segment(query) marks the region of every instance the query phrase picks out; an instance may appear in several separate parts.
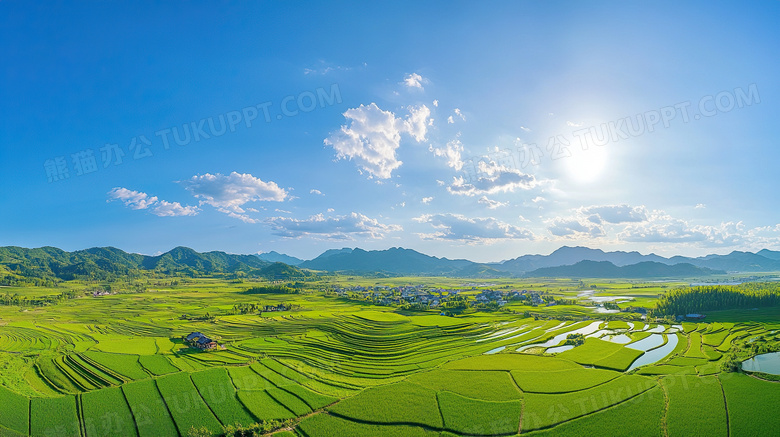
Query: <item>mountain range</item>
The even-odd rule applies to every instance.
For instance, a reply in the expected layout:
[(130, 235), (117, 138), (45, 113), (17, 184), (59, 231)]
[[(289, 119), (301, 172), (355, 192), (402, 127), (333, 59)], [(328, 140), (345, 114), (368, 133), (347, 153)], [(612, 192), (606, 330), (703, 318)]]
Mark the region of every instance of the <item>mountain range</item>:
[(52, 247), (30, 249), (12, 246), (0, 247), (0, 278), (5, 283), (21, 278), (36, 278), (46, 280), (68, 280), (82, 278), (103, 280), (148, 271), (162, 274), (192, 276), (219, 274), (237, 274), (241, 272), (246, 274), (272, 278), (285, 277), (306, 276), (310, 274), (283, 263), (264, 261), (254, 255), (238, 255), (217, 251), (201, 253), (186, 247), (177, 247), (168, 252), (159, 255), (151, 256), (129, 253), (113, 247), (104, 247), (68, 252)]
[(157, 273), (190, 276), (222, 274), (227, 275), (248, 275), (279, 279), (289, 279), (313, 275), (310, 270), (318, 271), (395, 276), (447, 276), (480, 278), (534, 276), (605, 277), (691, 277), (730, 272), (763, 272), (780, 271), (780, 252), (763, 249), (756, 253), (735, 251), (725, 255), (709, 255), (695, 258), (678, 256), (667, 258), (655, 254), (643, 255), (637, 252), (607, 252), (597, 249), (564, 246), (548, 255), (526, 255), (496, 263), (479, 263), (463, 259), (452, 259), (430, 256), (411, 249), (395, 247), (384, 250), (365, 250), (358, 248), (330, 249), (313, 259), (306, 261), (277, 252), (269, 252), (256, 255), (239, 255), (216, 251), (201, 253), (186, 247), (177, 247), (168, 252), (152, 256), (130, 253), (111, 247), (101, 247), (69, 252), (52, 247), (30, 249), (9, 246), (0, 248), (0, 283), (8, 285), (29, 278), (45, 281), (85, 278), (101, 280), (148, 271)]
[(704, 267), (698, 267), (688, 263), (681, 263), (672, 265), (651, 261), (646, 261), (622, 266), (618, 266), (608, 261), (598, 261), (584, 260), (571, 265), (551, 267), (542, 267), (526, 274), (529, 277), (562, 277), (585, 278), (643, 278), (696, 277), (707, 276), (715, 274), (726, 274), (724, 270), (715, 270)]

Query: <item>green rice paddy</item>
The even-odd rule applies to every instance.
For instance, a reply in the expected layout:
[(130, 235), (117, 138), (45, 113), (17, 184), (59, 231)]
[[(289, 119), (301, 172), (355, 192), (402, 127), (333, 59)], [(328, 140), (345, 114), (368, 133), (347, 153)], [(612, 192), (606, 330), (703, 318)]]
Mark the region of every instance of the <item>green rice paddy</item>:
[[(740, 373), (724, 373), (723, 365), (729, 358), (744, 359), (754, 350), (768, 350), (780, 344), (780, 324), (770, 317), (748, 321), (741, 310), (731, 322), (723, 311), (713, 323), (683, 324), (683, 331), (676, 334), (669, 321), (606, 320), (596, 314), (574, 313), (572, 308), (533, 308), (534, 314), (526, 317), (527, 306), (510, 303), (504, 312), (467, 312), (450, 318), (435, 312), (402, 312), (311, 291), (296, 295), (243, 295), (239, 286), (210, 279), (187, 279), (179, 286), (143, 293), (72, 299), (55, 306), (26, 308), (0, 307), (0, 436), (158, 436), (221, 435), (225, 426), (279, 423), (278, 436), (541, 435), (732, 435), (764, 435), (780, 426), (780, 383)], [(583, 344), (553, 355), (538, 347), (522, 351), (524, 345), (538, 344), (589, 324), (602, 319), (601, 329), (626, 333), (633, 342), (619, 345), (600, 333), (590, 334)], [(677, 347), (653, 363), (628, 371), (632, 363), (646, 352), (631, 348), (632, 343), (648, 337), (659, 324), (665, 325), (664, 339), (678, 336)], [(614, 281), (586, 282), (585, 286), (597, 285), (607, 295), (630, 295), (648, 306), (659, 289)], [(287, 312), (237, 315), (228, 313), (235, 303), (256, 303), (261, 298), (263, 304), (294, 303), (302, 308)], [(444, 278), (353, 278), (355, 284), (384, 285), (418, 281), (452, 287), (464, 281)], [(182, 338), (195, 330), (214, 338), (222, 347), (209, 351), (194, 350)], [(544, 284), (526, 284), (569, 298), (576, 293), (577, 284), (552, 280)], [(184, 320), (181, 314), (198, 315), (208, 312), (217, 316), (209, 320)]]

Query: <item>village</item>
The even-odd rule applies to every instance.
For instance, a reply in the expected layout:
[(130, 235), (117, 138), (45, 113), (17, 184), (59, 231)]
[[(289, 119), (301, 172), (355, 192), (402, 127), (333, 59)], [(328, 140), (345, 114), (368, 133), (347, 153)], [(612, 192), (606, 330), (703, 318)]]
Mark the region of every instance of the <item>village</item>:
[(473, 288), (469, 290), (434, 288), (420, 284), (393, 287), (385, 286), (366, 287), (362, 286), (342, 287), (335, 287), (334, 291), (337, 296), (356, 300), (369, 301), (377, 305), (390, 306), (395, 306), (412, 309), (462, 309), (466, 308), (489, 309), (499, 309), (511, 301), (520, 301), (530, 306), (555, 305), (556, 301), (547, 293), (530, 290), (506, 290), (484, 289), (475, 294)]

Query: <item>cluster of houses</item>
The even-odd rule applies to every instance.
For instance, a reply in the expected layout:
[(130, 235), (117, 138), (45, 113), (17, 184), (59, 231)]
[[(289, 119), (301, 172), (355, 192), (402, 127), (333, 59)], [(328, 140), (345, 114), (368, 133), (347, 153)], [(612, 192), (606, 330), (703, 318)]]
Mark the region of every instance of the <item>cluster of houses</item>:
[(290, 310), (292, 306), (290, 305), (286, 305), (283, 303), (281, 303), (277, 305), (265, 305), (262, 310), (264, 312), (274, 312), (285, 311)]
[(677, 315), (676, 318), (677, 321), (681, 321), (685, 320), (690, 321), (701, 321), (705, 319), (706, 315), (694, 313), (690, 313), (690, 314), (681, 315)]
[(214, 349), (220, 347), (218, 343), (203, 334), (199, 332), (193, 332), (185, 337), (185, 341), (193, 347), (198, 349), (205, 350)]
[(544, 300), (537, 291), (527, 290), (517, 291), (519, 290), (504, 291), (488, 289), (481, 292), (475, 297), (475, 301), (482, 304), (497, 303), (499, 307), (506, 305), (508, 301), (517, 300), (524, 300), (534, 306), (542, 305), (546, 302)]
[(546, 303), (539, 292), (530, 290), (517, 290), (505, 291), (490, 289), (482, 290), (472, 298), (466, 299), (462, 298), (463, 290), (459, 290), (436, 288), (429, 288), (423, 285), (407, 285), (395, 287), (383, 286), (366, 287), (362, 286), (343, 287), (336, 287), (334, 290), (338, 296), (343, 297), (363, 299), (372, 301), (377, 304), (389, 306), (395, 306), (405, 304), (412, 304), (425, 306), (429, 308), (446, 307), (445, 303), (452, 300), (465, 301), (470, 305), (482, 305), (497, 304), (500, 308), (513, 300), (522, 300), (533, 306), (543, 305)]

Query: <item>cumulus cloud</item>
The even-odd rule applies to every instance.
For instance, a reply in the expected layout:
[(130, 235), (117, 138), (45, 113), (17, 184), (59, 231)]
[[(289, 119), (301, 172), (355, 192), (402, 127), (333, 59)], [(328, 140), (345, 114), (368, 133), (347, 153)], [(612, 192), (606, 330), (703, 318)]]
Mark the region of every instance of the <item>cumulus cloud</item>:
[(387, 233), (401, 231), (402, 227), (398, 225), (384, 224), (375, 219), (370, 218), (360, 213), (353, 212), (349, 215), (337, 216), (326, 216), (322, 214), (318, 214), (305, 219), (298, 219), (286, 217), (274, 217), (264, 220), (272, 229), (274, 234), (288, 238), (312, 237), (321, 239), (340, 240), (348, 240), (357, 237), (377, 239), (385, 238)]
[(496, 209), (503, 206), (507, 206), (509, 202), (502, 202), (490, 199), (485, 196), (482, 196), (478, 201), (478, 203), (486, 205), (489, 209)]
[(431, 215), (423, 215), (413, 219), (418, 222), (429, 224), (436, 231), (429, 233), (422, 233), (418, 234), (422, 239), (431, 240), (457, 241), (469, 244), (490, 244), (498, 241), (514, 239), (533, 240), (534, 236), (532, 232), (517, 227), (490, 217), (482, 218), (478, 217), (474, 218), (458, 214), (433, 214)]
[(420, 75), (416, 73), (411, 73), (404, 76), (403, 84), (410, 88), (417, 88), (423, 91), (423, 84), (427, 84), (428, 80), (424, 78)]
[(116, 200), (123, 202), (125, 206), (135, 210), (140, 210), (145, 209), (155, 215), (163, 217), (184, 216), (198, 215), (199, 209), (194, 206), (183, 206), (178, 202), (169, 202), (164, 200), (160, 200), (155, 196), (150, 196), (146, 193), (127, 189), (122, 187), (114, 187), (108, 194), (108, 202)]
[(477, 177), (467, 181), (464, 177), (454, 177), (451, 185), (447, 187), (448, 191), (453, 194), (472, 196), (488, 194), (493, 194), (499, 192), (512, 192), (517, 189), (529, 190), (539, 185), (539, 181), (532, 175), (522, 173), (520, 170), (503, 165), (498, 164), (493, 161), (488, 162), (480, 161), (477, 168)]
[(466, 121), (466, 117), (465, 116), (459, 108), (455, 108), (453, 112), (455, 112), (453, 113), (461, 118), (461, 120)]
[(439, 148), (432, 146), (434, 145), (429, 146), (429, 150), (437, 157), (445, 157), (447, 160), (447, 165), (457, 171), (461, 170), (463, 166), (462, 155), (464, 148), (459, 139), (451, 140), (443, 147)]
[(617, 205), (601, 205), (576, 208), (572, 217), (558, 217), (545, 221), (548, 231), (555, 236), (569, 238), (597, 238), (606, 236), (607, 232), (605, 228), (606, 225), (618, 225), (628, 223), (639, 223), (648, 221), (649, 213), (643, 205), (634, 207), (625, 204)]
[(602, 221), (613, 224), (633, 222), (642, 222), (648, 219), (648, 210), (643, 206), (632, 207), (625, 204), (620, 205), (615, 205), (593, 206), (580, 208), (578, 212), (582, 215), (587, 216), (595, 223), (601, 223)]
[(447, 121), (448, 124), (454, 124), (454, 120), (453, 116), (449, 115), (451, 116), (448, 116)]
[(409, 114), (406, 119), (397, 118), (393, 112), (382, 110), (374, 103), (346, 110), (342, 115), (348, 120), (347, 124), (341, 126), (340, 130), (331, 133), (329, 137), (324, 140), (324, 145), (333, 147), (337, 154), (337, 159), (345, 159), (354, 160), (362, 170), (368, 172), (370, 176), (382, 179), (390, 178), (394, 170), (401, 166), (402, 162), (397, 159), (396, 152), (400, 145), (402, 132), (408, 134), (418, 142), (424, 141), (426, 136), (430, 111), (425, 105), (408, 107)]
[(438, 107), (439, 103), (439, 101), (438, 100), (434, 100), (432, 103), (434, 107)]
[(660, 211), (654, 211), (648, 221), (637, 225), (628, 226), (618, 233), (618, 238), (623, 241), (632, 242), (659, 243), (696, 243), (703, 246), (733, 246), (739, 244), (750, 243), (758, 233), (759, 228), (747, 230), (742, 222), (726, 222), (719, 225), (694, 225), (685, 220), (673, 217)]
[(402, 130), (410, 135), (418, 142), (425, 141), (425, 137), (427, 132), (427, 127), (430, 125), (429, 120), (431, 112), (429, 108), (423, 104), (419, 106), (411, 106), (408, 108), (409, 112), (409, 116), (403, 122), (404, 129)]
[(231, 217), (240, 219), (248, 223), (257, 223), (256, 219), (250, 218), (243, 213), (247, 212), (242, 208), (246, 203), (257, 201), (273, 201), (280, 202), (289, 198), (289, 193), (272, 181), (266, 182), (249, 174), (242, 174), (233, 172), (227, 176), (219, 173), (213, 174), (196, 175), (189, 179), (181, 182), (192, 195), (200, 200), (201, 205), (208, 204)]
[(114, 187), (108, 194), (109, 198), (108, 201), (118, 200), (123, 202), (128, 207), (132, 209), (145, 209), (158, 201), (156, 196), (152, 197), (145, 193), (131, 190), (121, 187)]
[(183, 206), (178, 202), (168, 202), (164, 200), (160, 200), (151, 210), (150, 212), (158, 216), (164, 216), (168, 217), (179, 216), (189, 216), (198, 215), (199, 209), (194, 206)]
[(420, 201), (424, 204), (428, 204), (435, 198), (433, 197), (425, 197)]
[(545, 222), (548, 231), (556, 237), (575, 238), (595, 238), (602, 237), (606, 235), (604, 228), (599, 224), (586, 220), (582, 220), (575, 217), (566, 218), (556, 217)]

